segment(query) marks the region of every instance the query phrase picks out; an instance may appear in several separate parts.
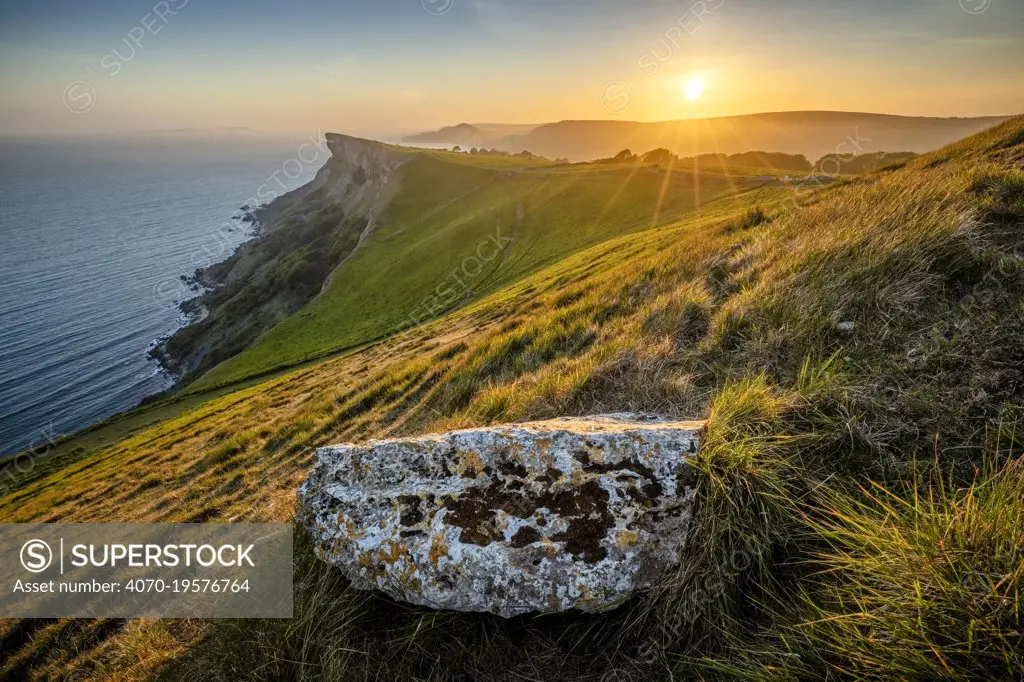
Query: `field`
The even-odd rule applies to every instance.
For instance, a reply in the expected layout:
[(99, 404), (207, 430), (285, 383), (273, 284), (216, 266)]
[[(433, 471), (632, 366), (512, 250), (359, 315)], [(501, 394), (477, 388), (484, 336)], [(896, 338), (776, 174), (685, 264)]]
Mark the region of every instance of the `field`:
[[(404, 189), (376, 236), (340, 271), (317, 301), (190, 387), (192, 393), (135, 414), (131, 428), (115, 422), (61, 446), (63, 454), (22, 476), (0, 503), (3, 521), (291, 521), (295, 494), (318, 445), (524, 419), (630, 410), (709, 419), (699, 462), (697, 538), (664, 586), (606, 615), (510, 619), (428, 611), (351, 590), (337, 573), (313, 558), (307, 538), (297, 533), (296, 618), (290, 621), (11, 621), (3, 624), (0, 679), (552, 679), (1011, 679), (1023, 676), (1024, 492), (1020, 455), (1024, 431), (1024, 119), (1019, 118), (904, 165), (826, 185), (746, 188), (728, 176), (638, 169), (517, 166), (516, 172), (455, 163), (439, 152), (407, 165)], [(496, 231), (515, 237), (444, 309), (410, 326), (417, 304)]]

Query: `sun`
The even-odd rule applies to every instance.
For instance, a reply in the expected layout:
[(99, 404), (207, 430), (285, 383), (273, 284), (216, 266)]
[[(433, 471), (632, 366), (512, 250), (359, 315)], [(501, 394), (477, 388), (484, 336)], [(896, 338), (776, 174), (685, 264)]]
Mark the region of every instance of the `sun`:
[(694, 78), (685, 83), (684, 92), (688, 100), (693, 101), (697, 100), (702, 94), (704, 90), (704, 82), (698, 78)]

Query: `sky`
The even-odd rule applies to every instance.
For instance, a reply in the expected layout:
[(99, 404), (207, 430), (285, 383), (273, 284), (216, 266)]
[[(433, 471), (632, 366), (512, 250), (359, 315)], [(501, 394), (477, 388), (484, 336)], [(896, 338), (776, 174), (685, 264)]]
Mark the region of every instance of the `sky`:
[[(381, 0), (78, 0), (0, 0), (0, 88), (0, 135), (68, 135), (163, 129), (245, 127), (268, 132), (306, 133), (324, 129), (383, 138), (463, 122), (538, 123), (569, 119), (663, 120), (789, 110), (836, 110), (943, 116), (1001, 115), (1024, 112), (1024, 2), (1020, 0)], [(698, 81), (703, 87), (698, 99), (686, 97), (686, 84)]]

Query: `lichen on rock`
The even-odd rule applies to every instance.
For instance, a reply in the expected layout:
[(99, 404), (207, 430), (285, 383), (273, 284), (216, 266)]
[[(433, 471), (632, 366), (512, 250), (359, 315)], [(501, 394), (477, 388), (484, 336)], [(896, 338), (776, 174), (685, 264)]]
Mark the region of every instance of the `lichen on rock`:
[(648, 415), (614, 414), (477, 428), (425, 436), (320, 448), (315, 466), (299, 490), (299, 517), (312, 534), (319, 557), (343, 570), (356, 588), (380, 590), (397, 599), (440, 609), (490, 612), (509, 617), (529, 612), (600, 611), (616, 606), (638, 590), (652, 585), (677, 562), (688, 535), (696, 476), (688, 461), (698, 448), (702, 422), (671, 422)]

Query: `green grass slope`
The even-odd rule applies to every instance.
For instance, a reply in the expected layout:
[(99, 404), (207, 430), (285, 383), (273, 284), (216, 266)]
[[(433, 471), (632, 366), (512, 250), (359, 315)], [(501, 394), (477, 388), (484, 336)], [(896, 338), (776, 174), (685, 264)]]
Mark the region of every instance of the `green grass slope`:
[(333, 680), (337, 679), (614, 680), (646, 679), (855, 680), (1020, 679), (1024, 673), (1024, 491), (1021, 484), (1024, 408), (1024, 119), (1019, 118), (898, 168), (761, 203), (761, 212), (739, 201), (660, 227), (614, 237), (552, 263), (403, 334), (188, 406), (173, 416), (19, 484), (0, 500), (3, 521), (290, 521), (296, 495), (318, 445), (505, 421), (621, 410), (645, 410), (709, 420), (699, 457), (693, 540), (664, 584), (607, 614), (507, 619), (480, 614), (440, 613), (352, 590), (337, 572), (316, 559), (301, 532), (296, 543), (295, 619), (275, 621), (10, 621), (0, 624), (4, 650), (0, 679)]
[(529, 160), (477, 157), (440, 152), (423, 152), (400, 168), (399, 189), (371, 239), (336, 271), (328, 288), (312, 303), (259, 338), (252, 347), (208, 372), (193, 388), (204, 389), (364, 343), (425, 320), (496, 289), (582, 249), (612, 237), (667, 224), (724, 195), (751, 190), (751, 185), (724, 173), (618, 166), (545, 167)]

